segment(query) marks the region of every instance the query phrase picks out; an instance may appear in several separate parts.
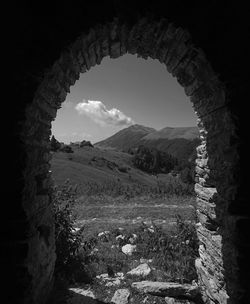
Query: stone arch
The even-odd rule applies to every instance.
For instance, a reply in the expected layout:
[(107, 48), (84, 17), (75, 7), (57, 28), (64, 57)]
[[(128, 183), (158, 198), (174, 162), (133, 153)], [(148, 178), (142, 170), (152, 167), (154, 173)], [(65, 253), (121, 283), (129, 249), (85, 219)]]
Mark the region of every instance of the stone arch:
[(237, 271), (236, 258), (237, 254), (234, 244), (235, 218), (228, 215), (227, 211), (229, 204), (236, 196), (235, 170), (238, 163), (238, 157), (235, 143), (236, 133), (231, 114), (227, 106), (228, 101), (222, 84), (202, 51), (193, 45), (189, 32), (170, 23), (166, 19), (152, 20), (142, 18), (132, 25), (115, 18), (113, 22), (94, 27), (88, 32), (83, 34), (72, 44), (62, 52), (61, 56), (46, 74), (35, 95), (32, 103), (26, 109), (26, 120), (22, 132), (22, 138), (26, 151), (25, 187), (23, 194), (23, 206), (29, 222), (29, 231), (27, 261), (31, 292), (36, 303), (42, 303), (47, 294), (53, 278), (53, 270), (55, 259), (55, 249), (53, 217), (50, 189), (50, 164), (49, 137), (51, 133), (51, 121), (55, 119), (56, 113), (80, 74), (87, 71), (96, 64), (100, 64), (103, 58), (108, 55), (112, 58), (117, 58), (125, 53), (136, 54), (140, 57), (158, 59), (178, 81), (190, 98), (194, 109), (198, 117), (198, 126), (200, 130), (201, 145), (197, 149), (196, 172), (196, 189), (198, 207), (197, 212), (198, 218), (197, 231), (200, 242), (199, 252), (200, 257), (196, 262), (200, 285), (203, 291), (203, 297), (210, 303), (227, 303), (229, 298), (233, 302), (237, 297)]

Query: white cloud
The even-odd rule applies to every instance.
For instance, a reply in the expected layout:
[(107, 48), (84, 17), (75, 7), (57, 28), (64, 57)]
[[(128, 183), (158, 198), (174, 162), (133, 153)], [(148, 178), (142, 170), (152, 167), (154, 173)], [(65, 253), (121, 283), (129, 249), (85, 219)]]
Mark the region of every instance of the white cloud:
[(75, 108), (78, 112), (80, 114), (84, 114), (91, 118), (94, 121), (102, 126), (109, 125), (122, 127), (127, 126), (134, 124), (134, 121), (119, 110), (115, 108), (108, 110), (104, 104), (101, 101), (83, 100), (83, 102), (78, 103)]

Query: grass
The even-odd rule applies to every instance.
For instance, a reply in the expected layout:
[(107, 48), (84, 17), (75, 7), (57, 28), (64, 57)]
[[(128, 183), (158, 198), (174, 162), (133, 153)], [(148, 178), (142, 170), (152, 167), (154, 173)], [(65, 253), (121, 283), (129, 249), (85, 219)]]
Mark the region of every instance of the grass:
[[(107, 181), (100, 185), (95, 182), (86, 181), (84, 188), (90, 190), (83, 195), (77, 196), (77, 187), (72, 187), (69, 182), (57, 189), (57, 202), (62, 210), (67, 207), (67, 220), (61, 219), (61, 229), (67, 228), (67, 239), (64, 245), (71, 250), (70, 258), (63, 260), (59, 269), (66, 268), (66, 276), (62, 279), (75, 286), (91, 287), (99, 299), (109, 301), (117, 288), (131, 288), (131, 283), (145, 278), (125, 276), (127, 272), (141, 264), (141, 259), (152, 260), (149, 265), (152, 270), (146, 279), (154, 281), (171, 281), (183, 283), (190, 283), (197, 278), (194, 263), (195, 259), (198, 254), (198, 244), (194, 225), (196, 221), (195, 210), (196, 205), (194, 196), (188, 195), (178, 195), (172, 191), (161, 191), (158, 184), (153, 194), (149, 188), (134, 185), (128, 187), (119, 182)], [(120, 283), (119, 287), (115, 286), (108, 286), (96, 276), (106, 273), (111, 277), (121, 271), (125, 277)], [(130, 237), (134, 235), (138, 236), (133, 244), (136, 245), (136, 251), (130, 257), (122, 252), (122, 246), (131, 243)], [(135, 301), (143, 301), (142, 295), (133, 290), (132, 295)], [(70, 227), (77, 227), (81, 229), (76, 232), (68, 229)], [(100, 236), (99, 233), (109, 231), (106, 235)], [(123, 239), (117, 240), (117, 235), (122, 235)], [(61, 279), (61, 273), (56, 277)], [(59, 246), (60, 250), (65, 246)]]
[[(85, 227), (79, 232), (83, 239), (77, 255), (80, 260), (85, 266), (84, 271), (85, 275), (82, 278), (78, 276), (77, 284), (70, 285), (73, 287), (77, 287), (85, 289), (91, 289), (99, 300), (109, 303), (116, 290), (122, 288), (126, 288), (130, 290), (131, 294), (130, 302), (133, 298), (134, 303), (143, 303), (146, 296), (131, 288), (131, 284), (136, 281), (146, 280), (153, 281), (166, 281), (184, 283), (190, 283), (197, 278), (194, 262), (198, 254), (198, 245), (194, 225), (186, 223), (179, 217), (177, 217), (177, 226), (175, 231), (170, 232), (166, 231), (160, 226), (153, 224), (154, 233), (147, 224), (141, 223), (137, 227), (133, 226), (124, 227), (122, 230), (112, 227), (106, 235), (98, 236), (100, 230), (92, 230), (92, 234), (86, 234)], [(128, 271), (138, 266), (146, 261), (152, 270), (147, 277), (130, 276), (126, 275)], [(123, 245), (130, 243), (130, 239), (133, 234), (139, 236), (134, 243), (137, 247), (135, 252), (130, 256), (124, 254), (121, 249)], [(109, 279), (115, 279), (117, 273), (123, 273), (124, 278), (120, 280), (119, 285), (107, 286), (108, 282), (98, 278), (98, 275), (107, 274)], [(163, 298), (147, 295), (147, 303), (165, 303)], [(125, 238), (116, 240), (117, 235), (121, 235)], [(86, 282), (86, 274), (89, 278)]]
[(51, 167), (56, 185), (62, 185), (66, 179), (70, 179), (70, 183), (78, 185), (78, 195), (86, 194), (93, 195), (104, 193), (111, 196), (116, 196), (123, 195), (129, 199), (136, 196), (147, 195), (152, 197), (158, 195), (168, 194), (177, 195), (190, 195), (193, 191), (192, 186), (182, 183), (179, 179), (167, 174), (160, 174), (156, 177), (155, 175), (148, 174), (134, 167), (132, 163), (132, 156), (126, 153), (115, 151), (109, 149), (93, 148), (86, 147), (82, 148), (72, 147), (75, 153), (54, 152), (51, 162)]

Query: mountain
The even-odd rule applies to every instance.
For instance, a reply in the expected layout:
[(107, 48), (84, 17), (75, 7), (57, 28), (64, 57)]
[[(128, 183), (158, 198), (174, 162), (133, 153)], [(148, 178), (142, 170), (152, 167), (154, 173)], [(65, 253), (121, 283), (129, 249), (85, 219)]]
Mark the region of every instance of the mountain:
[(144, 145), (148, 147), (154, 147), (158, 149), (173, 155), (179, 159), (184, 160), (190, 160), (194, 158), (196, 154), (196, 148), (199, 143), (199, 132), (197, 127), (166, 127), (157, 131), (157, 130), (143, 126), (139, 125), (133, 125), (118, 132), (112, 136), (102, 141), (95, 144), (95, 146), (104, 147), (110, 147), (115, 148), (122, 151), (127, 151), (131, 148), (134, 148), (140, 145)]
[(174, 127), (176, 128), (170, 127), (166, 127), (162, 129), (161, 129), (158, 131), (153, 132), (145, 136), (144, 136), (143, 140), (148, 140), (167, 139), (173, 139), (180, 138), (190, 140), (192, 140), (199, 137), (199, 132), (197, 127)]
[(124, 129), (123, 129), (112, 136), (102, 141), (95, 143), (94, 146), (115, 148), (122, 151), (127, 151), (128, 148), (137, 146), (141, 139), (145, 136), (151, 133), (156, 131), (155, 129), (136, 124)]

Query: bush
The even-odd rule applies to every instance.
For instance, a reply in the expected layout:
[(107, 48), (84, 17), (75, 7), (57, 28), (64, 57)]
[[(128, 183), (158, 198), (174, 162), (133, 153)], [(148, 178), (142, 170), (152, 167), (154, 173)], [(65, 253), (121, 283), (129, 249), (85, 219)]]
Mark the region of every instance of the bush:
[(143, 171), (150, 173), (167, 173), (171, 171), (177, 164), (177, 159), (173, 156), (165, 152), (157, 150), (158, 149), (153, 148), (149, 148), (142, 145), (140, 146), (139, 146), (135, 153), (133, 158), (133, 162), (134, 166)]
[(59, 150), (61, 147), (61, 146), (60, 142), (55, 139), (54, 134), (51, 138), (50, 142), (51, 146), (51, 150), (55, 152)]
[(80, 247), (81, 242), (81, 238), (82, 228), (79, 232), (75, 233), (73, 225), (74, 221), (72, 214), (72, 208), (75, 203), (76, 195), (76, 186), (74, 189), (67, 180), (64, 185), (59, 188), (55, 187), (52, 195), (53, 201), (54, 212), (55, 220), (55, 230), (56, 252), (57, 257), (55, 267), (55, 276), (65, 279), (70, 282), (79, 281), (89, 282), (89, 276), (86, 272), (81, 256), (78, 254)]

